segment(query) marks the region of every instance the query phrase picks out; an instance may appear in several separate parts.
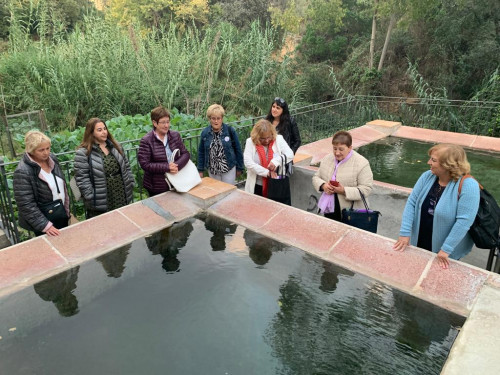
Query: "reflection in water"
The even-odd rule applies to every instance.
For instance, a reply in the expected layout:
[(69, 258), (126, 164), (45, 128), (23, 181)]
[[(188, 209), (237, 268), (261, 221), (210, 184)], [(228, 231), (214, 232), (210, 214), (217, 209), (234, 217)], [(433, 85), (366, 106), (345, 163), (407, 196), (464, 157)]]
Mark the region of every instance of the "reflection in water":
[(274, 251), (279, 251), (283, 250), (284, 245), (270, 238), (261, 235), (253, 231), (246, 229), (244, 235), (245, 242), (249, 249), (249, 256), (257, 266), (258, 265), (262, 266), (268, 263)]
[(34, 285), (34, 290), (44, 301), (53, 302), (61, 316), (68, 317), (72, 316), (78, 313), (78, 301), (73, 292), (76, 288), (76, 284), (80, 267), (77, 266), (69, 270), (61, 273)]
[[(260, 374), (373, 374), (382, 375), (439, 374), (456, 331), (450, 323), (457, 318), (438, 318), (436, 314), (448, 314), (422, 302), (407, 297), (372, 279), (342, 269), (290, 246), (282, 245), (239, 226), (235, 233), (226, 237), (226, 251), (212, 252), (206, 244), (211, 236), (197, 217), (153, 235), (147, 241), (151, 251), (144, 251), (145, 243), (142, 238), (128, 250), (126, 269), (119, 279), (104, 276), (100, 265), (90, 262), (36, 285), (35, 290), (45, 300), (54, 302), (64, 316), (83, 310), (69, 320), (56, 313), (42, 315), (34, 306), (42, 304), (54, 311), (52, 304), (38, 300), (33, 290), (0, 298), (0, 327), (21, 327), (15, 333), (4, 335), (0, 347), (0, 374), (18, 374), (22, 364), (23, 373), (70, 374)], [(177, 257), (183, 262), (182, 272), (167, 275), (158, 263), (165, 259), (163, 265), (169, 273), (179, 269)], [(77, 301), (71, 294), (78, 282)], [(122, 270), (112, 262), (115, 276)], [(232, 248), (245, 250), (237, 253), (228, 252)], [(252, 261), (245, 255), (250, 251)]]
[(95, 259), (101, 263), (103, 267), (106, 272), (108, 277), (119, 278), (122, 274), (125, 268), (125, 263), (130, 249), (132, 244), (128, 244), (121, 247)]
[(354, 273), (350, 271), (342, 269), (330, 262), (323, 261), (323, 272), (321, 276), (320, 284), (319, 289), (325, 292), (331, 293), (335, 291), (339, 280), (338, 276), (339, 274), (354, 277)]
[[(399, 373), (398, 368), (418, 367), (417, 373), (438, 375), (457, 332), (447, 323), (455, 319), (456, 326), (461, 325), (460, 318), (429, 304), (393, 290), (378, 282), (361, 285), (355, 275), (332, 264), (324, 262), (320, 264), (309, 263), (306, 273), (292, 273), (280, 287), (279, 310), (271, 321), (263, 339), (272, 347), (274, 357), (280, 359), (288, 373), (307, 374), (314, 368), (316, 374), (362, 374)], [(349, 275), (349, 280), (338, 284), (340, 274)]]
[(458, 326), (462, 324), (458, 321), (453, 319), (447, 314), (442, 313), (437, 314), (435, 308), (429, 304), (422, 304), (417, 298), (403, 294), (403, 292), (393, 291), (395, 314), (399, 319), (398, 332), (395, 339), (400, 343), (408, 346), (414, 351), (423, 352), (427, 351), (433, 342), (443, 342), (450, 332), (445, 323), (450, 321), (453, 325)]
[(162, 266), (167, 273), (179, 272), (180, 262), (177, 258), (180, 249), (185, 246), (193, 229), (192, 220), (187, 220), (182, 222), (173, 224), (172, 226), (161, 231), (155, 233), (145, 238), (149, 250), (155, 255), (160, 255), (163, 257)]
[(221, 251), (226, 249), (226, 235), (234, 234), (237, 228), (237, 225), (228, 221), (221, 219), (211, 215), (208, 215), (205, 219), (205, 228), (213, 233), (213, 234), (210, 240), (210, 244), (213, 251)]

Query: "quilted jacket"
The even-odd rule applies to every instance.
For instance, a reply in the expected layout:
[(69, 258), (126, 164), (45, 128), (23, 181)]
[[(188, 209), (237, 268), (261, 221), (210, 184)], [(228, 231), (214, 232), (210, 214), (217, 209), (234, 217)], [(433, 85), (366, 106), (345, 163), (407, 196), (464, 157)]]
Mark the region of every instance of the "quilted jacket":
[[(25, 152), (14, 173), (13, 185), (14, 189), (14, 194), (18, 209), (19, 217), (19, 225), (28, 230), (42, 232), (47, 228), (49, 221), (40, 210), (37, 204), (48, 203), (53, 201), (53, 194), (47, 182), (39, 176), (41, 168), (40, 165), (34, 162)], [(53, 171), (56, 176), (64, 180), (64, 175), (54, 154), (50, 154), (53, 164)], [(66, 184), (64, 184), (65, 203), (64, 205), (69, 218), (70, 213), (69, 208), (69, 197)]]
[[(96, 211), (103, 212), (107, 212), (107, 194), (106, 181), (103, 161), (99, 149), (99, 145), (95, 144), (91, 151), (91, 166), (90, 166), (86, 148), (81, 147), (76, 151), (74, 163), (75, 177), (76, 183), (83, 197), (86, 207)], [(131, 203), (133, 199), (133, 194), (134, 180), (129, 163), (126, 157), (121, 155), (111, 142), (106, 141), (112, 155), (116, 158), (120, 166), (121, 175), (124, 183), (127, 204)], [(92, 182), (90, 173), (92, 173), (94, 184)]]
[[(141, 167), (144, 171), (143, 185), (146, 190), (153, 194), (163, 193), (169, 190), (168, 184), (165, 180), (165, 173), (170, 171), (165, 149), (164, 144), (155, 136), (154, 131), (150, 131), (141, 139), (138, 154), (138, 160)], [(180, 170), (186, 165), (190, 158), (190, 154), (184, 145), (181, 137), (178, 132), (169, 130), (167, 134), (169, 148), (173, 151), (178, 148), (180, 151), (175, 158), (175, 162)]]

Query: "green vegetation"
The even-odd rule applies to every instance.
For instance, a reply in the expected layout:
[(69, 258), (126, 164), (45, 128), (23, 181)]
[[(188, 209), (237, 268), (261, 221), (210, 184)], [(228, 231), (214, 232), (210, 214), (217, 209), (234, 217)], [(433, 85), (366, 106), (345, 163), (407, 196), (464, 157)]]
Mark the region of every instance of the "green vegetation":
[[(187, 114), (201, 115), (211, 103), (218, 102), (232, 113), (258, 115), (267, 112), (270, 98), (278, 95), (286, 98), (292, 107), (354, 95), (376, 95), (470, 101), (464, 107), (470, 112), (474, 101), (499, 102), (500, 6), (497, 0), (235, 0), (208, 1), (204, 0), (98, 0), (90, 1), (62, 0), (8, 0), (0, 4), (0, 17), (9, 22), (0, 23), (0, 52), (0, 85), (4, 91), (0, 108), (8, 114), (45, 108), (47, 122), (52, 130), (76, 129), (92, 116), (107, 118), (147, 112), (159, 103)], [(448, 108), (437, 110), (428, 104), (429, 113), (414, 115), (422, 121), (442, 116), (464, 131), (481, 130), (482, 134), (498, 135), (498, 121), (491, 123), (491, 113), (466, 113), (467, 122), (456, 120)]]
[[(277, 61), (271, 57), (277, 46), (277, 37), (271, 28), (260, 28), (256, 22), (248, 30), (242, 33), (230, 24), (222, 24), (215, 28), (207, 28), (202, 34), (193, 28), (181, 33), (173, 23), (167, 28), (155, 28), (145, 34), (132, 28), (125, 33), (119, 27), (97, 17), (85, 18), (85, 27), (68, 34), (66, 39), (14, 44), (9, 52), (0, 58), (0, 76), (4, 91), (7, 112), (12, 113), (20, 112), (26, 108), (45, 108), (48, 121), (52, 129), (73, 129), (93, 116), (107, 118), (124, 114), (145, 113), (160, 103), (170, 108), (177, 107), (188, 113), (201, 114), (212, 102), (221, 102), (230, 112), (237, 108), (242, 112), (254, 113), (269, 105), (269, 100), (278, 93), (292, 99), (297, 96), (297, 88), (286, 84), (290, 77), (289, 60)], [(24, 31), (18, 24), (17, 29)]]

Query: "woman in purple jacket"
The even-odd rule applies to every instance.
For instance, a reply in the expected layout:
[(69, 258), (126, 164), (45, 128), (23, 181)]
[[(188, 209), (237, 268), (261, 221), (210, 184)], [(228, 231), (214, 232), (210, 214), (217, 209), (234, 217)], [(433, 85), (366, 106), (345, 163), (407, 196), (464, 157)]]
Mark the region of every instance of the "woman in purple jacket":
[[(175, 174), (186, 165), (190, 158), (190, 154), (185, 147), (178, 132), (170, 130), (170, 121), (171, 115), (164, 107), (160, 106), (155, 108), (151, 112), (151, 118), (154, 129), (148, 133), (141, 139), (138, 154), (138, 160), (141, 167), (144, 171), (143, 186), (148, 192), (150, 197), (168, 191), (169, 187), (165, 179), (165, 172)], [(180, 151), (176, 156), (174, 162), (168, 163), (175, 148)]]

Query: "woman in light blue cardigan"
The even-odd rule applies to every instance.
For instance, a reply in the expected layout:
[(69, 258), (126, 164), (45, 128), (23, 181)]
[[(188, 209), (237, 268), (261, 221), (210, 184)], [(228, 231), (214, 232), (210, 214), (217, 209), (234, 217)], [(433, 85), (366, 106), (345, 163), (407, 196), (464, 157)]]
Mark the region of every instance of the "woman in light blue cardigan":
[(473, 242), (468, 232), (478, 212), (480, 191), (478, 183), (472, 178), (465, 178), (459, 198), (458, 189), (461, 177), (470, 172), (470, 167), (465, 152), (461, 146), (449, 144), (439, 144), (432, 147), (428, 153), (430, 157), (428, 163), (431, 169), (423, 173), (415, 185), (404, 209), (400, 231), (400, 236), (393, 248), (398, 251), (403, 251), (408, 244), (426, 249), (437, 253), (438, 264), (443, 268), (449, 268), (449, 258), (453, 259), (460, 259), (471, 251)]

